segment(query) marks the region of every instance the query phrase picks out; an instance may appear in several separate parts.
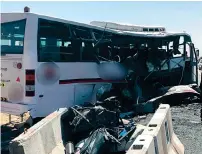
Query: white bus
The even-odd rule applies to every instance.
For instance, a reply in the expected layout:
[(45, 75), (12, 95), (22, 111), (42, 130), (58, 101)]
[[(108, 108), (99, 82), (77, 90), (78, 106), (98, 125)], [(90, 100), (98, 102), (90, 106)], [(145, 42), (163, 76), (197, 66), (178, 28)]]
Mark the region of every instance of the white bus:
[[(97, 66), (96, 59), (91, 55), (85, 53), (93, 45), (92, 42), (95, 41), (91, 36), (90, 29), (92, 26), (86, 24), (82, 24), (30, 13), (2, 13), (1, 16), (1, 111), (6, 113), (18, 115), (32, 108), (31, 115), (33, 118), (38, 117), (44, 117), (58, 108), (70, 106), (94, 100), (96, 96), (92, 94), (104, 83), (112, 81), (105, 81), (100, 78), (97, 72)], [(100, 33), (99, 29), (103, 30), (103, 28), (97, 28), (97, 32)], [(82, 56), (80, 54), (81, 50), (83, 51)], [(100, 35), (95, 33), (96, 37)]]
[[(177, 58), (175, 57), (174, 63), (170, 62), (167, 69), (174, 68), (180, 68), (178, 74), (183, 72), (181, 66), (185, 67), (186, 60), (184, 59), (185, 43), (191, 42), (190, 36), (185, 33), (167, 33), (163, 27), (152, 28), (143, 27), (142, 30), (135, 31), (121, 30), (101, 25), (96, 25), (96, 21), (93, 25), (84, 24), (46, 16), (26, 12), (24, 13), (2, 13), (1, 16), (1, 112), (17, 115), (19, 115), (29, 110), (32, 118), (43, 117), (61, 107), (68, 107), (74, 105), (96, 100), (96, 92), (102, 85), (114, 82), (111, 80), (105, 80), (99, 76), (97, 58), (102, 61), (111, 59), (117, 55), (121, 60), (125, 53), (125, 47), (121, 55), (118, 50), (122, 50), (121, 46), (129, 46), (136, 40), (142, 40), (143, 43), (145, 38), (150, 41), (157, 39), (161, 40), (165, 37), (164, 41), (168, 40), (173, 43), (176, 38), (182, 37), (186, 39), (182, 53)], [(196, 67), (191, 62), (194, 60), (192, 51), (187, 64)], [(99, 46), (100, 42), (104, 42), (105, 46)], [(189, 81), (189, 83), (196, 83), (195, 79)], [(94, 55), (99, 52), (100, 59)], [(113, 46), (113, 50), (109, 46)], [(171, 48), (175, 45), (170, 45)]]

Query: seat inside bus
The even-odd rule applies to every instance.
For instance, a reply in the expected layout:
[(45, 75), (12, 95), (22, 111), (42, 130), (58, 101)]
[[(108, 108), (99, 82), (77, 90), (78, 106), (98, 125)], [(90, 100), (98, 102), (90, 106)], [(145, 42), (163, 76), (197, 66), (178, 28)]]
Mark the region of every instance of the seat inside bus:
[(71, 61), (73, 60), (71, 59), (74, 59), (73, 55), (74, 57), (74, 52), (72, 46), (70, 45), (66, 46), (68, 47), (62, 46), (59, 47), (60, 53), (60, 57), (61, 61), (67, 61), (65, 62)]

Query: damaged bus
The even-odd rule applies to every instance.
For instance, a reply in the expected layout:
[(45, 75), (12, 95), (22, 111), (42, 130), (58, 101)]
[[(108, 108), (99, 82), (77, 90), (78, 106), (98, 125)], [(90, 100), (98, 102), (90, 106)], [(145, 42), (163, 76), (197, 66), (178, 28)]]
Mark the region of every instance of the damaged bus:
[[(124, 93), (130, 95), (132, 101), (136, 103), (150, 99), (158, 95), (154, 89), (170, 86), (193, 84), (197, 84), (198, 80), (197, 71), (197, 60), (194, 45), (191, 40), (191, 36), (186, 33), (171, 33), (166, 31), (164, 27), (130, 26), (104, 22), (93, 22), (90, 24), (84, 24), (46, 16), (26, 12), (22, 13), (1, 13), (1, 110), (6, 113), (19, 115), (30, 110), (31, 118), (44, 117), (61, 107), (69, 107), (76, 104), (80, 104), (96, 101), (99, 89), (104, 86), (107, 87), (121, 83), (125, 88), (127, 84), (127, 90), (123, 90)], [(114, 79), (121, 74), (116, 71), (108, 70), (109, 66), (98, 69), (104, 62), (122, 64), (127, 71), (127, 77), (124, 77), (124, 71), (119, 79)], [(112, 77), (107, 78), (103, 77), (103, 70), (117, 74)]]
[[(111, 29), (109, 30), (114, 30), (113, 36), (111, 36), (111, 40), (110, 47), (110, 54), (106, 55), (106, 57), (114, 57), (110, 60), (114, 60), (123, 64), (127, 68), (128, 72), (127, 83), (127, 87), (121, 87), (121, 91), (126, 94), (131, 96), (123, 97), (125, 101), (126, 98), (130, 98), (129, 104), (143, 103), (155, 97), (163, 95), (184, 94), (177, 100), (175, 96), (176, 104), (181, 102), (184, 96), (185, 97), (195, 94), (199, 96), (198, 92), (201, 92), (196, 85), (198, 85), (198, 75), (197, 60), (198, 55), (192, 42), (189, 34), (185, 33), (176, 33), (166, 32), (165, 28), (161, 27), (149, 27), (143, 26), (127, 25), (109, 22), (92, 21), (91, 24), (101, 27)], [(117, 93), (116, 97), (122, 94), (116, 92), (119, 87), (115, 86), (113, 93)]]

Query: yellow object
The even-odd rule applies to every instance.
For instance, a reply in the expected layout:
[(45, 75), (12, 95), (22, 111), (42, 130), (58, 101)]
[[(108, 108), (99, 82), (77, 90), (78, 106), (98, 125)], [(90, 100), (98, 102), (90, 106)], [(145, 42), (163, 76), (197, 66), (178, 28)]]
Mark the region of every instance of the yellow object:
[(5, 87), (5, 84), (3, 83), (0, 84), (1, 87)]

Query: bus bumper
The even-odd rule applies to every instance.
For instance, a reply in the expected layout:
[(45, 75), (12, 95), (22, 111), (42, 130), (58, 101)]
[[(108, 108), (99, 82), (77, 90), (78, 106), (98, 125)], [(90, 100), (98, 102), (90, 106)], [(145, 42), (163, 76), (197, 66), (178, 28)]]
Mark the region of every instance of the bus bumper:
[(1, 101), (1, 113), (5, 113), (13, 115), (18, 115), (18, 116), (23, 114), (23, 113), (27, 112), (33, 108), (33, 105), (26, 104), (20, 103), (10, 103)]

